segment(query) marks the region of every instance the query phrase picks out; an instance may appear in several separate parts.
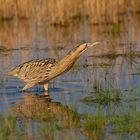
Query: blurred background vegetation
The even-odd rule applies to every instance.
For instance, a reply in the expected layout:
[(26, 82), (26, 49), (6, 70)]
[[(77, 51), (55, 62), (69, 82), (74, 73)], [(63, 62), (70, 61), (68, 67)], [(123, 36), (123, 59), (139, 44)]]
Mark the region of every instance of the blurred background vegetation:
[(71, 21), (75, 20), (79, 20), (88, 19), (91, 24), (98, 24), (100, 23), (105, 24), (103, 23), (109, 24), (116, 23), (124, 21), (123, 20), (122, 16), (128, 13), (126, 12), (129, 11), (133, 13), (131, 14), (140, 14), (140, 1), (136, 0), (84, 0), (34, 0), (0, 0), (0, 20), (4, 20), (23, 19), (37, 19), (54, 25), (59, 24), (63, 26), (65, 26), (71, 23)]

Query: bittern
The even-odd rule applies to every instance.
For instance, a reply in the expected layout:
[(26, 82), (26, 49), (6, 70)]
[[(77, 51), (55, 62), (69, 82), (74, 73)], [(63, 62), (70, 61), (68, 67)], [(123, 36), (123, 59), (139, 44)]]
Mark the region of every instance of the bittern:
[(44, 59), (35, 59), (24, 63), (16, 67), (9, 72), (9, 75), (15, 76), (21, 79), (25, 82), (27, 83), (23, 89), (21, 90), (24, 91), (29, 88), (33, 87), (35, 85), (39, 84), (44, 85), (45, 92), (46, 91), (48, 91), (48, 85), (49, 81), (63, 73), (64, 73), (70, 70), (76, 61), (81, 55), (82, 54), (89, 48), (97, 45), (101, 43), (99, 42), (96, 42), (92, 43), (85, 43), (78, 46), (73, 50), (68, 53), (63, 59), (58, 62), (54, 61), (56, 60), (52, 58)]

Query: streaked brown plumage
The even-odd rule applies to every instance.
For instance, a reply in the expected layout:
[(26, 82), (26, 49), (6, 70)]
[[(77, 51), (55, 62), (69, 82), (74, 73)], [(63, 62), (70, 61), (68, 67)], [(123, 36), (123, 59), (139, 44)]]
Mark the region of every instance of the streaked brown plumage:
[(56, 60), (52, 58), (44, 59), (37, 59), (26, 62), (16, 67), (9, 72), (9, 75), (15, 76), (21, 79), (27, 83), (27, 85), (21, 90), (25, 90), (37, 84), (43, 84), (46, 91), (47, 89), (48, 91), (48, 82), (54, 78), (67, 71), (70, 70), (73, 65), (83, 52), (88, 49), (88, 48), (99, 44), (99, 42), (94, 42), (96, 43), (85, 43), (77, 47), (72, 51), (66, 55), (63, 59), (58, 62), (54, 61)]

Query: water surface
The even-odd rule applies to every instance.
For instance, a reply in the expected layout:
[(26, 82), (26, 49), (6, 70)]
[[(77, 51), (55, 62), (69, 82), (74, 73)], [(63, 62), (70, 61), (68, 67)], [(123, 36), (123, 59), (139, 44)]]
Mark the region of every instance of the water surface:
[[(140, 111), (140, 107), (139, 98), (140, 100), (139, 88), (140, 78), (139, 74), (140, 70), (140, 61), (139, 57), (140, 41), (139, 42), (140, 34), (140, 25), (139, 21), (130, 15), (130, 21), (126, 17), (126, 22), (115, 24), (100, 24), (95, 26), (89, 24), (88, 21), (84, 21), (78, 24), (72, 24), (68, 27), (52, 26), (47, 25), (44, 23), (40, 23), (31, 20), (14, 22), (7, 22), (1, 23), (0, 30), (0, 45), (3, 49), (0, 53), (0, 106), (0, 113), (6, 115), (13, 112), (11, 108), (21, 104), (21, 102), (26, 95), (19, 90), (24, 87), (25, 83), (19, 79), (7, 75), (8, 71), (15, 66), (32, 59), (43, 58), (54, 58), (59, 61), (61, 59), (72, 49), (76, 46), (84, 42), (88, 42), (101, 41), (101, 46), (88, 50), (83, 54), (70, 71), (56, 78), (50, 82), (49, 88), (49, 92), (52, 102), (59, 102), (64, 106), (73, 107), (80, 115), (87, 114), (96, 114), (99, 110), (108, 116), (112, 114), (120, 114), (126, 112), (136, 112)], [(88, 97), (97, 97), (105, 95), (115, 99), (120, 98), (116, 102), (113, 100), (108, 103), (103, 101), (97, 102), (82, 102), (81, 99)], [(28, 90), (34, 95), (43, 93), (43, 87), (38, 85)], [(88, 139), (78, 131), (76, 134), (78, 139)], [(118, 138), (117, 136), (109, 131), (105, 137)], [(32, 125), (33, 129), (35, 127), (33, 123)]]

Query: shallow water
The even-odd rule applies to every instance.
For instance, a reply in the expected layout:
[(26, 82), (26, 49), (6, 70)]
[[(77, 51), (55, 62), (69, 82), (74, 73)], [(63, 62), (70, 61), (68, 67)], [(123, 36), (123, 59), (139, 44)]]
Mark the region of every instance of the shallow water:
[[(18, 104), (24, 99), (25, 94), (20, 91), (25, 85), (22, 81), (14, 77), (8, 76), (7, 74), (10, 69), (15, 66), (31, 59), (52, 57), (59, 61), (62, 58), (74, 47), (84, 42), (93, 42), (98, 40), (102, 42), (101, 46), (89, 50), (84, 54), (81, 57), (70, 71), (56, 78), (50, 82), (49, 93), (53, 102), (60, 102), (63, 106), (68, 105), (68, 107), (72, 107), (80, 114), (96, 114), (100, 109), (105, 115), (118, 114), (126, 112), (135, 112), (140, 111), (140, 105), (139, 101), (140, 97), (140, 87), (139, 89), (140, 78), (139, 74), (140, 70), (140, 60), (139, 56), (140, 42), (139, 40), (140, 36), (140, 25), (137, 19), (130, 17), (130, 20), (123, 23), (118, 24), (120, 31), (110, 31), (109, 28), (119, 28), (114, 25), (99, 25), (97, 26), (89, 25), (87, 21), (79, 24), (73, 24), (68, 27), (55, 27), (29, 20), (30, 21), (10, 22), (2, 23), (0, 27), (0, 46), (3, 46), (7, 49), (0, 52), (0, 106), (0, 113), (6, 115), (13, 111), (10, 109)], [(110, 95), (114, 97), (115, 92), (109, 92), (113, 89), (118, 90), (119, 101), (107, 103), (92, 102), (82, 102), (81, 99), (91, 96), (96, 97), (98, 96), (97, 88), (104, 90), (108, 90)], [(40, 86), (35, 86), (28, 90), (34, 95), (43, 93), (43, 88)], [(107, 132), (107, 136), (117, 139), (117, 135)], [(77, 134), (81, 140), (87, 138), (78, 131)], [(137, 53), (133, 56), (128, 54), (126, 57), (125, 53), (133, 51)], [(112, 51), (114, 55), (108, 56)]]

